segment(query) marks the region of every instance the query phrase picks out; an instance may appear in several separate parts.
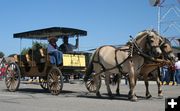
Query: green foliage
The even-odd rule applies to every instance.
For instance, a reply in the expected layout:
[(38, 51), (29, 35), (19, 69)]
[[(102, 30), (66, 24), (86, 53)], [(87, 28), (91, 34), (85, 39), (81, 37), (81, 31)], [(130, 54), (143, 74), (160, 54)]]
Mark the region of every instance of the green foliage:
[(0, 51), (0, 58), (4, 57), (4, 53)]
[(35, 42), (32, 43), (32, 50), (35, 50), (41, 48), (47, 48), (47, 44), (45, 43), (43, 43), (35, 41)]
[(32, 43), (32, 47), (24, 48), (22, 49), (21, 54), (22, 55), (23, 55), (27, 54), (30, 49), (35, 50), (42, 48), (47, 48), (47, 44), (45, 43), (43, 43), (35, 41), (35, 42)]
[(23, 55), (27, 54), (30, 48), (23, 48), (21, 52), (21, 55)]

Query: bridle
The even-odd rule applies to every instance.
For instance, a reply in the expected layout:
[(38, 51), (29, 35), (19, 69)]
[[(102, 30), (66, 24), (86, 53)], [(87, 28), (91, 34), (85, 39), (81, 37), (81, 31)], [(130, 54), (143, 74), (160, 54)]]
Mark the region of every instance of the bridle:
[(160, 45), (156, 46), (151, 46), (151, 43), (150, 38), (149, 40), (147, 36), (149, 35), (149, 31), (148, 33), (147, 31), (148, 34), (146, 35), (147, 39), (147, 44), (145, 45), (149, 45), (150, 49), (149, 47), (149, 50), (144, 50), (140, 47), (138, 46), (137, 41), (137, 40), (132, 38), (132, 36), (130, 36), (132, 42), (129, 43), (131, 43), (131, 47), (134, 47), (132, 49), (134, 50), (130, 52), (134, 52), (138, 54), (139, 55), (140, 55), (145, 58), (151, 61), (156, 61), (154, 57), (153, 56), (152, 51), (153, 53), (152, 49), (153, 51), (153, 48), (155, 48), (159, 47), (159, 49), (162, 44), (162, 42)]
[(163, 53), (163, 55), (165, 58), (166, 59), (172, 59), (168, 57), (170, 56), (168, 55), (173, 54), (173, 50), (168, 51), (168, 52), (164, 50), (165, 44), (169, 44), (167, 45), (171, 46), (169, 41), (165, 38), (163, 38), (164, 41), (160, 47)]

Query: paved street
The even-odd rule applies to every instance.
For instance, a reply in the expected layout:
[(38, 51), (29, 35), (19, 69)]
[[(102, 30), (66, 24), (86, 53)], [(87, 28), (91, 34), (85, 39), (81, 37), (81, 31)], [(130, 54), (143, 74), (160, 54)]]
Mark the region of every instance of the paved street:
[[(88, 93), (88, 92), (85, 87), (84, 84), (80, 83), (74, 84), (65, 83), (61, 94), (57, 96), (54, 96), (47, 92), (42, 89), (39, 85), (35, 84), (20, 84), (20, 89), (16, 92), (9, 92), (7, 91), (5, 86), (4, 81), (0, 81), (0, 110), (3, 111), (165, 111), (165, 98), (168, 97), (175, 97), (180, 96), (180, 86), (163, 86), (164, 95), (163, 99), (158, 98), (157, 93), (157, 85), (153, 82), (151, 82), (150, 86), (150, 90), (153, 97), (151, 99), (147, 100), (145, 98), (145, 88), (143, 83), (142, 82), (138, 82), (137, 84), (136, 91), (137, 96), (139, 97), (138, 102), (132, 102), (127, 99), (128, 87), (128, 86), (124, 84), (124, 81), (121, 85), (121, 96), (115, 96), (114, 99), (109, 99), (106, 91), (104, 83), (101, 88), (102, 98), (98, 98), (92, 93)], [(115, 92), (115, 86), (111, 86), (113, 92)]]

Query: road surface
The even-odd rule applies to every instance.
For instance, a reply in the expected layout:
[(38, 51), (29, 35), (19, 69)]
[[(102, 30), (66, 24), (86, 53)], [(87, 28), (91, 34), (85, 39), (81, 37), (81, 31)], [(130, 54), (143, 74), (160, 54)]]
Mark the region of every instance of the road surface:
[[(51, 95), (50, 93), (45, 91), (37, 84), (27, 84), (21, 83), (18, 91), (14, 92), (8, 92), (4, 83), (4, 81), (0, 81), (0, 110), (3, 111), (165, 111), (165, 98), (170, 97), (175, 97), (180, 96), (180, 86), (163, 86), (164, 98), (162, 99), (158, 98), (157, 93), (157, 86), (154, 81), (150, 83), (150, 91), (152, 95), (152, 98), (147, 100), (145, 97), (145, 90), (144, 83), (140, 82), (137, 83), (136, 92), (137, 97), (138, 95), (138, 101), (136, 102), (132, 102), (127, 99), (127, 95), (129, 90), (128, 86), (123, 83), (121, 85), (121, 96), (115, 96), (112, 100), (108, 98), (106, 88), (104, 84), (102, 85), (101, 90), (102, 98), (97, 98), (95, 94), (94, 93), (90, 93), (86, 90), (85, 85), (80, 82), (73, 84), (65, 83), (63, 89), (62, 93), (60, 95), (56, 96)], [(115, 86), (111, 86), (113, 92), (115, 93)]]

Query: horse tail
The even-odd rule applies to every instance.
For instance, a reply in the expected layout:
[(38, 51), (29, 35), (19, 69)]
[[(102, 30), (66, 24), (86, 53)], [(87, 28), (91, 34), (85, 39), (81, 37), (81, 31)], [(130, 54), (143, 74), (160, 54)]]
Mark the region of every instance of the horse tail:
[(84, 79), (85, 82), (88, 81), (89, 78), (93, 71), (93, 61), (95, 56), (98, 51), (97, 49), (92, 55), (89, 61), (88, 68), (87, 66), (86, 73)]

